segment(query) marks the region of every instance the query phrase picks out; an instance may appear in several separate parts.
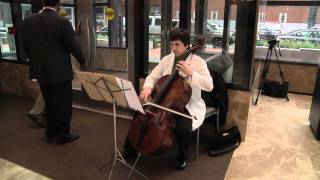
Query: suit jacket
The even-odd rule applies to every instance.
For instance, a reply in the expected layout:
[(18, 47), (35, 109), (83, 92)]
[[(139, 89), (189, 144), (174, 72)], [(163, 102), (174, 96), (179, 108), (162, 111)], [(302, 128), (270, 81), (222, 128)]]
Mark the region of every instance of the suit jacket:
[(54, 83), (72, 80), (73, 76), (70, 53), (78, 60), (81, 65), (85, 65), (85, 58), (81, 50), (80, 43), (76, 40), (76, 35), (70, 23), (67, 19), (60, 16), (54, 11), (50, 9), (45, 9), (43, 12), (34, 14), (26, 18), (22, 23), (22, 43), (26, 55), (30, 61), (30, 65), (29, 67), (31, 79), (36, 79), (40, 82)]
[[(203, 123), (206, 111), (206, 107), (205, 103), (201, 97), (201, 90), (210, 91), (213, 89), (213, 81), (208, 69), (205, 61), (200, 57), (196, 55), (192, 54), (184, 61), (190, 62), (193, 69), (193, 73), (192, 78), (180, 71), (179, 75), (185, 78), (185, 79), (192, 88), (192, 93), (191, 98), (186, 107), (189, 113), (194, 117), (195, 117), (192, 121), (192, 129), (194, 130), (201, 126), (202, 122)], [(145, 80), (144, 87), (149, 87), (153, 88), (158, 79), (166, 75), (171, 74), (174, 65), (174, 61), (175, 55), (172, 53), (163, 58), (160, 62), (152, 71)]]

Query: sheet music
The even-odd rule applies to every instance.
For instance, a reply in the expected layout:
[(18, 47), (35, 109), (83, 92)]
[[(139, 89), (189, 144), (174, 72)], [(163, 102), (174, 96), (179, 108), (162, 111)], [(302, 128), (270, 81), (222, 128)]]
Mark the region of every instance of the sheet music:
[(103, 97), (100, 95), (97, 89), (93, 83), (93, 82), (97, 80), (98, 77), (92, 78), (88, 72), (84, 72), (76, 71), (78, 77), (81, 83), (85, 89), (90, 98), (97, 101), (104, 101)]
[(94, 100), (100, 101), (104, 101), (112, 104), (114, 98), (117, 105), (124, 108), (129, 108), (140, 112), (144, 114), (144, 111), (138, 97), (136, 92), (131, 82), (130, 81), (121, 79), (110, 75), (97, 73), (85, 72), (76, 71), (80, 81), (90, 98)]
[[(134, 110), (138, 111), (144, 114), (145, 114), (142, 106), (141, 102), (140, 102), (136, 92), (131, 82), (127, 80), (119, 79), (121, 78), (116, 78), (117, 82), (119, 86), (120, 87), (126, 91), (122, 91), (127, 101), (129, 107)], [(129, 90), (125, 90), (127, 89), (129, 89)]]
[[(111, 75), (105, 74), (95, 73), (95, 76), (98, 76), (104, 80), (102, 80), (96, 83), (98, 86), (98, 88), (97, 88), (102, 96), (104, 97), (105, 101), (112, 103), (112, 96), (113, 95), (118, 106), (125, 108), (127, 108), (127, 103), (125, 98), (122, 94), (120, 90), (120, 87), (115, 77)], [(112, 94), (110, 93), (112, 92)]]

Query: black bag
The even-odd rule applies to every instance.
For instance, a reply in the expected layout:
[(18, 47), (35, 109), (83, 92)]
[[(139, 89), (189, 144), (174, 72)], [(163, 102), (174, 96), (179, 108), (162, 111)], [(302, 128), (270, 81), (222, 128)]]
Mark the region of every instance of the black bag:
[(266, 80), (263, 84), (262, 90), (262, 94), (273, 97), (282, 98), (287, 98), (288, 96), (288, 89), (289, 83), (287, 82), (279, 83), (281, 82), (272, 81), (268, 81)]
[[(214, 70), (209, 70), (210, 74), (211, 75), (213, 79), (214, 89), (210, 92), (202, 91), (201, 96), (202, 98), (205, 102), (206, 106), (212, 106), (216, 108), (219, 108), (219, 123), (220, 125), (224, 125), (225, 124), (228, 110), (228, 90), (225, 82), (221, 73), (213, 71)], [(209, 117), (210, 119), (213, 117)]]
[(205, 60), (207, 63), (208, 69), (213, 71), (218, 72), (222, 74), (226, 72), (233, 64), (233, 61), (231, 57), (224, 51), (226, 50), (222, 50), (222, 53), (218, 54), (215, 55), (207, 58)]
[(241, 136), (239, 130), (237, 126), (234, 126), (229, 129), (219, 132), (217, 136), (212, 139), (211, 144), (208, 149), (209, 155), (214, 156), (225, 154), (232, 151), (238, 147), (240, 145), (241, 141)]

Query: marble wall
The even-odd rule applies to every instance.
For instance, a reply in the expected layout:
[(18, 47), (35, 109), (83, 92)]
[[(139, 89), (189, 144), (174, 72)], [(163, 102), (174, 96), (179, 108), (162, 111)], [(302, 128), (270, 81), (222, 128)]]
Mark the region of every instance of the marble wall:
[[(0, 62), (0, 91), (16, 95), (34, 98), (37, 96), (40, 91), (39, 87), (37, 83), (29, 79), (29, 70), (28, 65), (24, 64), (20, 64), (5, 62)], [(105, 69), (117, 71), (123, 71), (128, 72), (127, 65), (127, 49), (109, 48), (98, 48), (96, 55), (96, 67), (100, 67)]]
[(128, 58), (127, 51), (128, 53), (127, 49), (121, 48), (97, 48), (96, 55), (96, 62), (95, 67), (97, 68), (101, 68), (109, 70), (120, 71), (128, 72), (128, 62), (127, 60)]
[(0, 62), (0, 88), (2, 92), (27, 97), (36, 98), (40, 91), (39, 87), (37, 83), (29, 79), (29, 70), (28, 65), (11, 63), (5, 62)]
[[(313, 91), (316, 79), (317, 71), (317, 66), (315, 65), (295, 64), (291, 63), (292, 64), (286, 63), (280, 63), (282, 72), (283, 70), (284, 80), (289, 82), (289, 90), (290, 92), (294, 92), (308, 94), (313, 94)], [(267, 79), (272, 80), (281, 81), (281, 80), (278, 67), (276, 63), (270, 63), (269, 73), (267, 75)], [(256, 61), (255, 65), (255, 69), (257, 69), (259, 63)], [(261, 70), (262, 70), (264, 63), (261, 63)]]
[(229, 105), (227, 119), (226, 123), (225, 128), (228, 128), (235, 124), (236, 125), (238, 126), (241, 136), (241, 137), (244, 142), (246, 135), (247, 124), (248, 118), (249, 108), (251, 101), (251, 93), (247, 91), (234, 90), (230, 90), (228, 91), (229, 99)]

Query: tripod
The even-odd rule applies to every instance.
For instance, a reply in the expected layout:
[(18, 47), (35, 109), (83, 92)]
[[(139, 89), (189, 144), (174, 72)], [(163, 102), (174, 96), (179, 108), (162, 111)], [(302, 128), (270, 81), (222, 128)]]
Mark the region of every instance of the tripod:
[[(279, 45), (279, 41), (275, 40), (269, 40), (268, 42), (269, 46), (266, 58), (263, 69), (261, 76), (261, 81), (260, 85), (258, 89), (259, 89), (257, 97), (255, 103), (256, 106), (261, 92), (261, 90), (266, 80), (267, 72), (268, 74), (269, 70), (272, 54), (274, 50), (274, 52), (276, 57), (276, 62), (278, 66), (282, 83), (284, 83), (283, 74), (280, 65), (276, 48), (276, 45), (279, 49), (279, 55), (281, 56), (280, 46)], [(288, 95), (286, 98), (288, 102), (289, 100)]]

